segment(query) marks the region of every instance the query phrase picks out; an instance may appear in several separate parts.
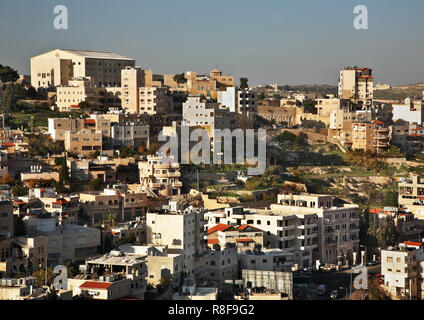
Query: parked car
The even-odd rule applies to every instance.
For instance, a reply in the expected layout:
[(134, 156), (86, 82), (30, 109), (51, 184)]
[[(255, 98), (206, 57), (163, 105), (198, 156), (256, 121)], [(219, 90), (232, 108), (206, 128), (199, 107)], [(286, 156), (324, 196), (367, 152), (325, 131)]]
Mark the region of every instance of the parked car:
[(339, 294), (338, 290), (333, 290), (330, 295), (330, 298), (333, 299), (337, 299), (339, 295)]

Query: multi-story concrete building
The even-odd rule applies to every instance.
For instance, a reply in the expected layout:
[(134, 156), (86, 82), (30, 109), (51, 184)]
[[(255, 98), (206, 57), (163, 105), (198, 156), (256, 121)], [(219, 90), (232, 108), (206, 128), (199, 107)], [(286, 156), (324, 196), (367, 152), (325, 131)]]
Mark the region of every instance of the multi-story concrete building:
[(372, 70), (369, 68), (347, 67), (340, 71), (340, 74), (338, 88), (338, 94), (340, 99), (346, 99), (351, 100), (355, 103), (360, 103), (364, 106), (370, 107), (372, 105), (373, 97), (373, 79)]
[(381, 272), (384, 277), (384, 285), (391, 295), (396, 298), (405, 298), (414, 299), (421, 298), (421, 285), (422, 279), (421, 272), (423, 257), (423, 250), (421, 242), (403, 242), (405, 243), (400, 243), (398, 248), (390, 248), (381, 251)]
[(398, 184), (398, 206), (410, 209), (410, 205), (420, 205), (420, 200), (424, 200), (424, 183), (422, 182), (420, 177), (415, 175), (407, 179), (402, 179)]
[(392, 133), (391, 140), (391, 144), (399, 147), (402, 152), (411, 153), (418, 153), (424, 150), (424, 128), (414, 123), (411, 124), (407, 122), (406, 123), (402, 122), (403, 123), (396, 122), (390, 129)]
[(381, 153), (387, 151), (390, 145), (390, 132), (389, 128), (385, 127), (383, 122), (376, 120), (372, 122), (358, 122), (352, 123), (352, 150), (369, 151), (373, 153)]
[(129, 113), (139, 113), (139, 88), (144, 86), (144, 70), (138, 67), (135, 68), (131, 67), (127, 67), (122, 69), (121, 73), (122, 95), (122, 108)]
[(173, 111), (173, 102), (172, 98), (169, 93), (169, 89), (166, 87), (139, 87), (139, 112), (137, 113), (152, 115), (156, 114), (160, 114), (164, 115)]
[(135, 67), (135, 60), (109, 52), (100, 52), (84, 50), (74, 50), (56, 49), (31, 58), (31, 84), (35, 89), (54, 87), (62, 85), (68, 85), (68, 81), (74, 78), (81, 78), (92, 77), (96, 86), (120, 86), (121, 78), (121, 70), (127, 66)]
[(208, 251), (204, 257), (205, 261), (205, 273), (207, 276), (207, 280), (212, 282), (216, 287), (222, 286), (225, 282), (225, 280), (234, 280), (239, 278), (238, 261), (237, 247), (233, 244), (228, 244), (222, 248), (219, 246), (215, 246), (215, 248)]
[(80, 193), (80, 206), (84, 214), (88, 217), (89, 221), (93, 224), (104, 221), (111, 215), (116, 222), (122, 222), (134, 220), (137, 217), (143, 216), (146, 211), (146, 204), (147, 194), (143, 192), (135, 192), (126, 190), (114, 189), (104, 189), (104, 192), (86, 192)]
[(56, 105), (59, 111), (63, 112), (67, 112), (75, 110), (79, 110), (79, 103), (84, 102), (88, 102), (91, 107), (117, 107), (121, 106), (121, 87), (97, 87), (90, 78), (72, 78), (67, 85), (61, 85), (56, 87)]
[(87, 157), (93, 155), (97, 151), (103, 151), (103, 136), (101, 132), (90, 129), (83, 129), (77, 132), (65, 131), (65, 150), (70, 153), (78, 155), (82, 155)]
[(308, 212), (298, 212), (301, 210), (293, 210), (290, 212), (281, 206), (275, 208), (271, 207), (271, 210), (260, 210), (254, 209), (245, 210), (241, 207), (225, 208), (221, 210), (210, 211), (205, 214), (205, 217), (208, 221), (208, 229), (212, 228), (216, 225), (221, 223), (229, 225), (240, 225), (245, 224), (259, 228), (264, 231), (264, 236), (263, 240), (265, 248), (271, 248), (280, 249), (286, 252), (294, 252), (293, 261), (300, 267), (308, 267), (312, 266), (313, 251), (317, 249), (318, 238), (317, 219), (316, 213), (312, 210)]
[[(359, 209), (358, 205), (348, 204), (336, 204), (334, 197), (327, 195), (316, 195), (310, 194), (290, 195), (280, 194), (277, 199), (278, 204), (271, 204), (271, 210), (276, 213), (282, 212), (288, 214), (301, 215), (316, 214), (318, 219), (314, 221), (312, 220), (308, 223), (306, 216), (303, 220), (305, 229), (309, 223), (313, 223), (314, 228), (308, 228), (310, 233), (318, 233), (317, 249), (314, 253), (314, 258), (319, 259), (322, 264), (336, 264), (338, 263), (355, 264), (353, 252), (359, 252)], [(308, 246), (307, 239), (312, 237), (305, 232), (300, 238), (302, 239), (302, 246)]]
[(287, 272), (291, 272), (293, 267), (295, 263), (294, 258), (294, 253), (282, 250), (272, 249), (262, 249), (260, 250), (255, 250), (251, 252), (244, 252), (239, 254), (239, 264), (240, 270), (253, 270), (270, 271)]
[(47, 239), (43, 236), (27, 236), (23, 237), (11, 238), (0, 241), (0, 277), (15, 277), (19, 275), (27, 276), (39, 270), (41, 267), (46, 265), (47, 259)]
[(242, 251), (253, 250), (258, 245), (262, 247), (263, 245), (264, 232), (257, 228), (247, 225), (242, 225), (237, 227), (224, 224), (220, 224), (208, 229), (208, 233), (207, 238), (209, 247), (212, 248), (217, 244), (223, 247), (230, 243), (236, 245), (238, 251)]
[(180, 195), (181, 193), (182, 184), (180, 181), (180, 176), (181, 176), (179, 163), (171, 161), (168, 162), (166, 159), (160, 156), (147, 156), (147, 160), (138, 162), (139, 173), (140, 177), (140, 183), (142, 187), (146, 187), (148, 188), (157, 195), (165, 196)]
[[(132, 256), (120, 251), (111, 251), (110, 253), (95, 259), (85, 260), (85, 270), (84, 275), (79, 276), (72, 279), (68, 279), (68, 288), (73, 291), (74, 296), (79, 295), (83, 297), (98, 300), (114, 300), (126, 297), (131, 296), (137, 299), (143, 300), (147, 285), (146, 279), (147, 273), (146, 256)], [(105, 270), (102, 276), (98, 276), (98, 271), (101, 269)]]
[(111, 136), (112, 144), (114, 148), (119, 148), (123, 146), (129, 146), (132, 148), (137, 150), (140, 147), (149, 148), (150, 142), (150, 127), (149, 125), (133, 123), (128, 122), (125, 124), (113, 124), (111, 128)]
[(234, 87), (230, 87), (223, 91), (218, 91), (218, 97), (217, 101), (223, 106), (229, 109), (230, 112), (236, 112), (248, 116), (254, 116), (257, 112), (257, 94), (255, 91), (248, 89), (239, 89)]
[(168, 246), (155, 246), (151, 245), (141, 246), (133, 246), (125, 245), (120, 247), (120, 251), (124, 253), (129, 257), (145, 257), (147, 269), (147, 283), (154, 286), (158, 285), (164, 280), (170, 280), (172, 287), (177, 289), (180, 284), (181, 278), (181, 274), (183, 270), (183, 255), (179, 253), (168, 253)]
[(0, 201), (0, 240), (9, 238), (13, 238), (14, 234), (14, 226), (13, 207), (12, 203), (8, 200), (2, 199), (2, 201)]
[[(126, 112), (136, 114), (147, 114), (151, 115), (158, 114), (166, 114), (173, 111), (173, 101), (168, 88), (162, 86), (161, 82), (149, 81), (145, 81), (149, 78), (145, 71), (140, 68), (128, 68), (122, 70), (122, 107)], [(152, 76), (151, 69), (149, 75)]]
[(190, 275), (195, 275), (203, 273), (204, 263), (203, 255), (206, 248), (205, 239), (205, 227), (204, 212), (190, 207), (181, 211), (176, 203), (170, 201), (170, 210), (163, 210), (156, 212), (149, 212), (146, 214), (147, 238), (147, 242), (156, 245), (168, 246), (168, 253), (181, 253), (183, 257), (183, 271)]
[(393, 116), (392, 118), (393, 122), (401, 120), (411, 123), (409, 124), (415, 123), (419, 125), (422, 125), (424, 121), (424, 100), (418, 100), (407, 98), (403, 104), (392, 104), (393, 111), (392, 112)]

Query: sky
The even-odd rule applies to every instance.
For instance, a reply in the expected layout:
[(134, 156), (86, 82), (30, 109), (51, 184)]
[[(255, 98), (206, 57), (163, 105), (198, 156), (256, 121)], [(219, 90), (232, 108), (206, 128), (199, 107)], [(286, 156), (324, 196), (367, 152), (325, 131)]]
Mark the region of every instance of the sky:
[[(214, 68), (222, 69), (224, 75), (233, 75), (237, 80), (241, 77), (247, 77), (250, 85), (277, 83), (281, 85), (316, 84), (337, 84), (339, 70), (346, 66), (365, 66), (373, 69), (375, 81), (395, 85), (424, 82), (424, 39), (422, 17), (424, 10), (424, 1), (419, 0), (201, 0), (38, 0), (0, 0), (0, 64), (13, 66), (21, 74), (30, 74), (30, 57), (56, 48), (104, 51), (109, 51), (136, 59), (136, 64), (146, 69), (152, 68), (154, 73), (179, 73), (191, 70), (204, 74)], [(69, 30), (58, 30), (53, 27), (54, 14), (53, 10), (56, 5), (65, 5), (68, 10)], [(353, 25), (355, 17), (353, 10), (356, 5), (365, 5), (368, 9), (368, 30), (356, 30)]]

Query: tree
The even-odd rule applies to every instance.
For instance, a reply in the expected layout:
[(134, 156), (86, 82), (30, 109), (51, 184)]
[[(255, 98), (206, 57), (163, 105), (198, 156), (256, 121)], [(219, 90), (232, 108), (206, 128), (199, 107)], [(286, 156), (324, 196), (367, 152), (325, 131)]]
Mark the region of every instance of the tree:
[(12, 192), (12, 194), (15, 196), (21, 196), (28, 195), (29, 191), (29, 188), (21, 184), (17, 184), (13, 187)]
[(16, 103), (16, 98), (14, 94), (13, 84), (8, 84), (4, 90), (0, 93), (0, 110), (3, 114), (7, 114), (11, 112), (15, 103)]
[(248, 87), (248, 78), (244, 77), (241, 77), (240, 80), (240, 89), (247, 89)]
[(86, 111), (90, 111), (91, 109), (91, 104), (89, 102), (85, 101), (81, 101), (78, 105), (78, 106), (80, 109), (81, 110)]
[(16, 214), (14, 214), (14, 236), (16, 237), (25, 236), (26, 234), (26, 229), (25, 224), (23, 221), (22, 217)]
[(263, 100), (267, 97), (266, 96), (264, 92), (260, 92), (262, 93), (259, 93), (258, 98), (259, 100)]
[(18, 72), (9, 66), (4, 66), (0, 64), (0, 81), (3, 82), (15, 82), (19, 79), (19, 75)]
[(89, 182), (88, 187), (90, 191), (98, 191), (100, 188), (101, 184), (101, 180), (97, 178), (93, 179)]
[(30, 86), (27, 91), (27, 92), (26, 96), (31, 99), (36, 99), (37, 97), (37, 92), (35, 88), (31, 86)]
[(183, 73), (179, 73), (181, 74), (175, 74), (173, 78), (173, 80), (177, 82), (178, 83), (185, 83), (187, 81), (185, 77), (185, 74)]

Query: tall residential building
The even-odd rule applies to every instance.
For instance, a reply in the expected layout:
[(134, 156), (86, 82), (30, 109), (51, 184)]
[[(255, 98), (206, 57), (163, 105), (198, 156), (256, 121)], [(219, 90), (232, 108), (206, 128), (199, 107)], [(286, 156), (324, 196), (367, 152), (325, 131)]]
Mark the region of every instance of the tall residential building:
[(129, 113), (139, 113), (139, 88), (144, 86), (144, 70), (138, 67), (135, 68), (131, 67), (127, 67), (121, 70), (121, 75), (122, 97), (122, 108)]
[(368, 68), (358, 67), (347, 67), (340, 71), (340, 74), (338, 88), (339, 99), (351, 100), (355, 103), (360, 103), (364, 106), (371, 106), (373, 99), (373, 80), (372, 69)]
[(121, 78), (121, 70), (127, 66), (135, 67), (135, 60), (109, 52), (105, 52), (82, 50), (56, 49), (31, 58), (31, 84), (35, 89), (54, 87), (61, 85), (68, 85), (68, 81), (74, 78), (81, 78), (92, 77), (96, 86), (120, 86)]
[(376, 120), (372, 122), (362, 122), (352, 123), (352, 150), (369, 151), (373, 153), (380, 153), (387, 150), (391, 144), (389, 144), (390, 138), (390, 132), (389, 128), (385, 127), (383, 122)]
[(233, 226), (246, 224), (263, 230), (263, 243), (265, 248), (274, 249), (279, 249), (285, 252), (289, 252), (293, 253), (293, 264), (297, 264), (300, 267), (311, 267), (313, 263), (313, 251), (317, 251), (318, 237), (317, 215), (313, 211), (306, 213), (288, 212), (284, 210), (276, 210), (272, 207), (271, 210), (245, 209), (241, 207), (233, 207), (220, 210), (209, 211), (204, 215), (208, 222), (208, 230), (213, 228), (218, 224), (225, 224)]
[(218, 91), (218, 97), (217, 101), (223, 106), (229, 109), (230, 112), (236, 112), (248, 116), (254, 116), (257, 112), (257, 94), (255, 91), (248, 89), (239, 89), (235, 87), (229, 87), (224, 91)]
[(202, 257), (203, 253), (206, 248), (205, 239), (205, 227), (204, 212), (191, 207), (180, 210), (176, 202), (170, 202), (169, 210), (160, 210), (157, 212), (147, 212), (146, 218), (147, 242), (155, 245), (164, 246), (168, 246), (168, 253), (181, 253), (183, 256), (183, 271), (190, 275), (199, 274), (203, 272), (204, 262)]
[(355, 253), (359, 251), (359, 209), (358, 205), (348, 204), (337, 204), (333, 196), (327, 195), (301, 194), (297, 195), (287, 194), (279, 194), (277, 200), (279, 204), (272, 204), (271, 209), (273, 212), (299, 215), (300, 214), (316, 214), (318, 217), (317, 225), (318, 239), (318, 250), (314, 252), (314, 259), (319, 259), (322, 264), (336, 264), (341, 262), (343, 264), (355, 264)]
[(169, 93), (169, 89), (166, 87), (162, 87), (160, 82), (157, 82), (146, 79), (147, 75), (151, 76), (151, 69), (146, 75), (145, 71), (140, 68), (133, 68), (129, 67), (122, 70), (122, 107), (127, 113), (138, 114), (146, 114), (150, 115), (159, 114), (166, 114), (173, 111), (173, 100)]

